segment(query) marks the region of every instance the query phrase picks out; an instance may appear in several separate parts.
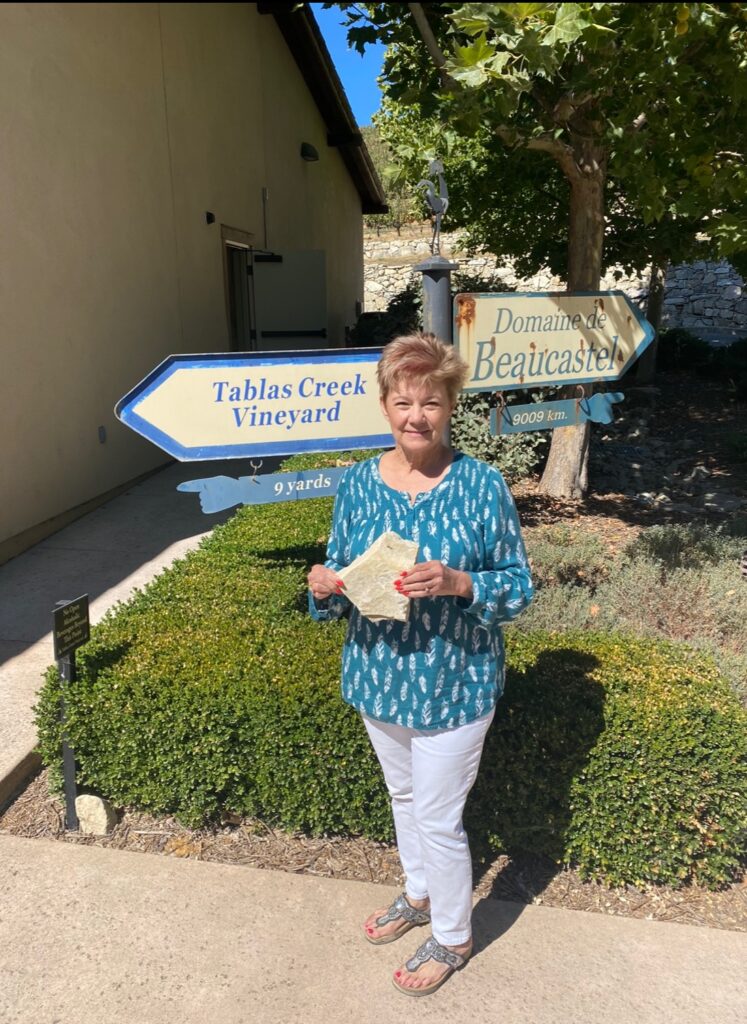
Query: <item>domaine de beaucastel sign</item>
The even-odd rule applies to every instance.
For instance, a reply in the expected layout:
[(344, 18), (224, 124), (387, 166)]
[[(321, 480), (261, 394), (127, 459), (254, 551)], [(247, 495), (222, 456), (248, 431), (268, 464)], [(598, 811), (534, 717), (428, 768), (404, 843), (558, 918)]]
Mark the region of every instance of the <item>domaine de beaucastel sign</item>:
[(588, 294), (540, 293), (461, 294), (455, 298), (454, 342), (470, 368), (470, 375), (465, 392), (498, 391), (618, 380), (650, 343), (654, 335), (653, 329), (621, 291)]

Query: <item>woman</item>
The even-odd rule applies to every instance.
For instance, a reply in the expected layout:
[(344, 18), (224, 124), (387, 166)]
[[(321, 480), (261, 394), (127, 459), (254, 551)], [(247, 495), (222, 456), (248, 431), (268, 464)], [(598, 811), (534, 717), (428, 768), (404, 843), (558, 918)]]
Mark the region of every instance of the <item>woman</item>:
[[(443, 438), (468, 369), (454, 349), (425, 334), (397, 338), (386, 346), (377, 370), (382, 409), (391, 427), (396, 447), (380, 456), (351, 466), (344, 474), (337, 495), (325, 565), (314, 565), (308, 575), (311, 614), (320, 619), (351, 613), (342, 662), (342, 697), (359, 711), (380, 762), (392, 804), (398, 847), (406, 881), (405, 892), (389, 907), (374, 911), (364, 924), (364, 936), (374, 944), (390, 943), (415, 926), (431, 922), (432, 935), (394, 975), (394, 986), (411, 996), (431, 994), (471, 955), (472, 876), (470, 850), (462, 824), (463, 805), (475, 780), (486, 734), (504, 684), (504, 650), (500, 624), (514, 618), (531, 601), (532, 585), (514, 503), (498, 470), (450, 448)], [(336, 572), (368, 549), (377, 537), (389, 529), (419, 544), (418, 563), (391, 583), (411, 601), (407, 622), (366, 620), (347, 600)]]

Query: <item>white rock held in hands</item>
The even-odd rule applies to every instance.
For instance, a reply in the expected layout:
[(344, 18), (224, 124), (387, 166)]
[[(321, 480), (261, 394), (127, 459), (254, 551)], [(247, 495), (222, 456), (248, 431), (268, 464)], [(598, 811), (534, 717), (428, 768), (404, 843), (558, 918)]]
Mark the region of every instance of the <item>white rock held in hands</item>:
[(344, 584), (344, 593), (363, 615), (371, 620), (394, 619), (403, 622), (407, 620), (410, 600), (394, 588), (394, 582), (403, 571), (409, 570), (414, 566), (418, 551), (418, 543), (406, 540), (391, 530), (381, 535), (366, 551), (337, 574)]

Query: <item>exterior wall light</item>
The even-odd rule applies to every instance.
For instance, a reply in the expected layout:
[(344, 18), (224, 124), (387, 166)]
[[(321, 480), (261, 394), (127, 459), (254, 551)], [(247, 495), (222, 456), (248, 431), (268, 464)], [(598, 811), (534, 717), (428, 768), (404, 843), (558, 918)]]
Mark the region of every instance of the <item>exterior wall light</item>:
[(319, 154), (316, 148), (311, 144), (307, 142), (302, 142), (300, 153), (302, 159), (308, 162), (314, 162), (319, 160)]

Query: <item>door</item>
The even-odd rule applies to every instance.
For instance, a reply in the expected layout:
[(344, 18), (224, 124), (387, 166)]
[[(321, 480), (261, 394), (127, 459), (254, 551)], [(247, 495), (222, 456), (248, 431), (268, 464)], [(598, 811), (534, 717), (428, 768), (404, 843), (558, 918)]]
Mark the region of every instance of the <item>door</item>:
[(297, 251), (279, 254), (228, 246), (227, 256), (230, 330), (232, 349), (238, 351), (275, 351), (324, 348), (328, 347), (327, 334), (326, 269), (325, 252), (320, 250)]

